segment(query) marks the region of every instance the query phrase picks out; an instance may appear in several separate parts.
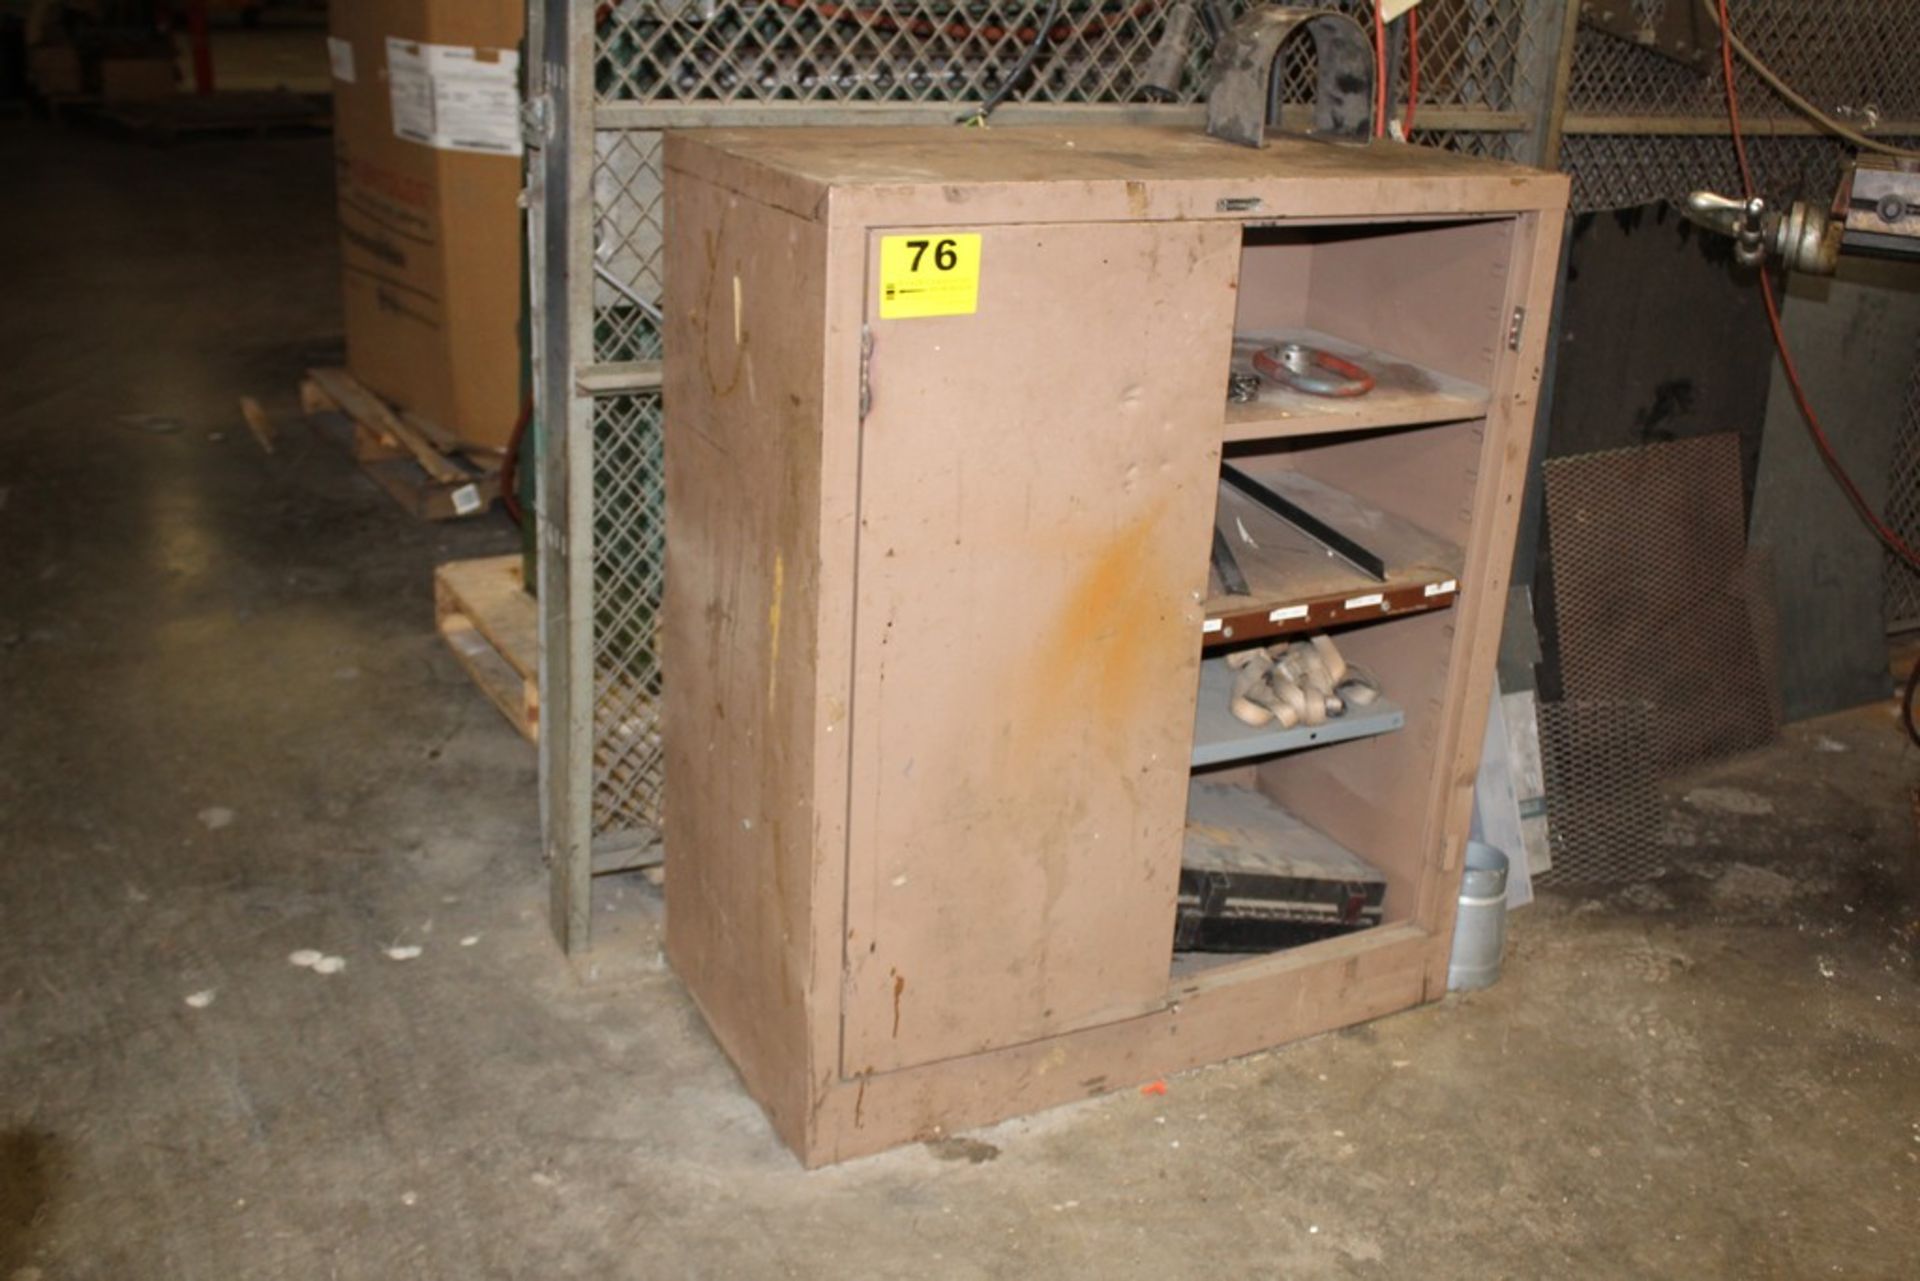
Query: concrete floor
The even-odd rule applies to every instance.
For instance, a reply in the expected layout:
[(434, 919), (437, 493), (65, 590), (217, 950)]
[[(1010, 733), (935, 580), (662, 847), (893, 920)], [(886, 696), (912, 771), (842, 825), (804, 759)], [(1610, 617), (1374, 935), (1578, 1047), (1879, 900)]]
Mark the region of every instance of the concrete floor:
[[(1920, 889), (1908, 792), (1917, 764), (1881, 708), (1790, 731), (1779, 746), (1676, 788), (1667, 882), (1608, 895), (1553, 895), (1518, 916), (1505, 980), (1491, 991), (1172, 1080), (1164, 1098), (1128, 1093), (807, 1176), (778, 1145), (658, 956), (658, 898), (642, 883), (604, 884), (598, 950), (577, 965), (557, 956), (545, 928), (532, 755), (433, 638), (428, 575), (437, 560), (510, 548), (505, 522), (444, 528), (412, 522), (288, 412), (298, 370), (333, 351), (338, 327), (325, 140), (149, 148), (0, 124), (7, 295), (0, 320), (0, 933), (0, 1279), (640, 1277), (1912, 1277), (1920, 1254)], [(263, 455), (234, 414), (243, 391), (283, 413), (281, 451)], [(345, 958), (331, 977), (287, 963), (303, 947)]]

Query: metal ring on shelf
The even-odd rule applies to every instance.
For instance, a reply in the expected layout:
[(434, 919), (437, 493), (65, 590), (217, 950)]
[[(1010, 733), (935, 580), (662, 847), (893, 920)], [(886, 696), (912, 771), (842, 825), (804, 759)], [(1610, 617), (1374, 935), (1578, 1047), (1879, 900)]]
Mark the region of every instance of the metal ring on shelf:
[(1257, 350), (1250, 359), (1254, 369), (1265, 377), (1302, 392), (1323, 397), (1345, 398), (1363, 395), (1375, 388), (1375, 378), (1361, 366), (1325, 350), (1302, 344), (1289, 342)]

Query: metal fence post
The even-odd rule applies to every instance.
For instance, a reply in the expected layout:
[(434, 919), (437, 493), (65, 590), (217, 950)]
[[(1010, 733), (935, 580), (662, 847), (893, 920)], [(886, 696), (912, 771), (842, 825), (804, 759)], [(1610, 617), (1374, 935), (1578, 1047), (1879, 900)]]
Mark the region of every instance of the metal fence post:
[(1578, 26), (1579, 0), (1527, 0), (1526, 26), (1533, 34), (1526, 84), (1537, 87), (1533, 110), (1533, 125), (1524, 160), (1541, 168), (1557, 168), (1568, 100), (1575, 36)]
[(549, 869), (551, 925), (564, 950), (578, 951), (588, 942), (591, 841), (590, 803), (592, 679), (582, 651), (591, 634), (592, 587), (587, 553), (592, 543), (590, 402), (576, 393), (573, 376), (580, 333), (591, 334), (592, 300), (579, 267), (591, 261), (591, 177), (578, 158), (592, 155), (591, 101), (581, 113), (577, 87), (583, 74), (590, 94), (593, 38), (590, 10), (568, 0), (538, 0), (529, 9), (530, 83), (529, 248), (535, 408), (542, 446), (536, 472), (541, 693), (539, 755), (544, 854)]

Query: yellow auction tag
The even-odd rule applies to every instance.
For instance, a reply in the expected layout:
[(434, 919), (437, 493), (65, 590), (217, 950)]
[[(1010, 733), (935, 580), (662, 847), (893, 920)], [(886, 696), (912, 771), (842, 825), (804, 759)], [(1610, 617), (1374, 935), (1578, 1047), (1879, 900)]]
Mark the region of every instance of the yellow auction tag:
[(928, 232), (905, 235), (886, 235), (881, 238), (879, 272), (880, 283), (879, 316), (886, 319), (975, 314), (977, 310), (981, 260), (981, 236), (977, 233)]

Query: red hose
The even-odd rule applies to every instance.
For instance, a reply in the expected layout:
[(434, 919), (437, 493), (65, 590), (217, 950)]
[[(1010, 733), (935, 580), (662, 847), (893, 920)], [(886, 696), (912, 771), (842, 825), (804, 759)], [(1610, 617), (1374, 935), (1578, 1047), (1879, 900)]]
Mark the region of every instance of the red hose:
[(1381, 7), (1383, 0), (1374, 0), (1373, 14), (1375, 69), (1373, 137), (1378, 138), (1386, 136), (1388, 92), (1385, 25)]
[(1410, 139), (1413, 130), (1419, 86), (1418, 8), (1406, 13), (1408, 40), (1408, 81), (1407, 102), (1402, 132)]

